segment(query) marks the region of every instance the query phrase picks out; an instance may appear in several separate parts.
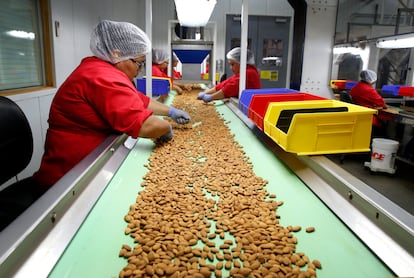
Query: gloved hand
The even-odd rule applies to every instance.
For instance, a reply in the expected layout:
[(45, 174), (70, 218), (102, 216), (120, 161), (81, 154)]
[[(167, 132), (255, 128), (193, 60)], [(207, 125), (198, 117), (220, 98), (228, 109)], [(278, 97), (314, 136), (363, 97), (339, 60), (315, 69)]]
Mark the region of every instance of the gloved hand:
[(206, 92), (200, 92), (197, 97), (197, 99), (201, 99), (199, 100), (203, 99), (203, 98), (206, 94)]
[(172, 118), (174, 121), (180, 124), (184, 124), (188, 123), (191, 119), (188, 113), (182, 110), (178, 109), (175, 108), (171, 106), (168, 115), (168, 117)]
[(170, 124), (170, 128), (169, 131), (165, 134), (159, 137), (158, 140), (162, 142), (167, 142), (173, 139), (173, 134), (172, 127)]
[(207, 103), (212, 101), (212, 94), (205, 94), (203, 97), (203, 101)]

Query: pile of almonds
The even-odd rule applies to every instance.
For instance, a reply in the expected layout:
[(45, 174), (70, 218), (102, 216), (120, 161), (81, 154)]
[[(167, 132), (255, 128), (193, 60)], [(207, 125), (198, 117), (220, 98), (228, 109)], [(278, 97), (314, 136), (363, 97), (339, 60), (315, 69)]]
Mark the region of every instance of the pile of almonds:
[[(190, 113), (192, 121), (186, 125), (173, 124), (174, 137), (173, 141), (157, 144), (146, 166), (149, 170), (144, 176), (135, 204), (131, 205), (125, 220), (128, 224), (125, 233), (133, 238), (136, 245), (132, 247), (124, 244), (121, 249), (119, 255), (128, 259), (128, 264), (118, 273), (120, 277), (316, 277), (316, 269), (322, 267), (318, 260), (311, 261), (303, 252), (296, 252), (297, 238), (292, 234), (301, 230), (300, 226), (283, 227), (278, 220), (277, 209), (284, 201), (278, 201), (275, 194), (270, 194), (266, 189), (267, 181), (255, 175), (251, 163), (239, 143), (235, 141), (223, 118), (217, 112), (213, 104), (208, 104), (196, 99), (197, 91), (193, 91), (175, 97), (173, 105)], [(313, 232), (314, 227), (307, 227), (306, 232)]]

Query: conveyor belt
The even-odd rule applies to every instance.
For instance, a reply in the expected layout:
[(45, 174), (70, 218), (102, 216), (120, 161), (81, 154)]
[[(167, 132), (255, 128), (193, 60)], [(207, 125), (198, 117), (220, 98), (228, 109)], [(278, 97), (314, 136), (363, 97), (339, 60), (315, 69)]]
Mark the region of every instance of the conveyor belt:
[[(278, 209), (278, 213), (281, 217), (281, 223), (286, 226), (291, 225), (299, 225), (303, 227), (312, 226), (316, 227), (316, 231), (309, 235), (303, 231), (295, 234), (299, 241), (297, 247), (298, 252), (302, 250), (312, 258), (316, 258), (322, 262), (323, 269), (318, 271), (318, 277), (395, 277), (391, 270), (324, 204), (303, 181), (310, 168), (290, 155), (276, 150), (276, 156), (274, 150), (262, 142), (255, 133), (239, 119), (235, 113), (221, 102), (217, 102), (217, 109), (221, 113), (228, 123), (238, 142), (243, 145), (244, 149), (252, 162), (257, 175), (269, 180), (269, 192), (277, 194), (278, 198), (284, 201), (284, 205)], [(131, 151), (106, 188), (71, 241), (66, 247), (64, 254), (53, 254), (54, 249), (44, 250), (43, 254), (60, 258), (49, 274), (50, 277), (118, 277), (120, 270), (125, 266), (125, 259), (117, 257), (122, 245), (129, 242), (133, 245), (132, 239), (123, 233), (127, 224), (123, 219), (129, 208), (135, 201), (141, 180), (146, 171), (145, 165), (154, 145), (150, 140), (140, 139)], [(22, 268), (19, 273), (23, 277), (40, 267), (29, 263), (27, 267)], [(64, 225), (71, 226), (64, 217), (59, 221), (60, 231), (55, 233), (65, 233)], [(352, 210), (351, 206), (345, 208), (341, 202), (339, 207), (343, 210)], [(332, 190), (332, 200), (337, 197)], [(44, 263), (48, 264), (46, 255)], [(42, 262), (41, 258), (37, 258), (38, 262)], [(82, 205), (77, 208), (82, 211)], [(57, 240), (53, 244), (60, 244)]]
[[(316, 232), (312, 234), (300, 233), (296, 235), (299, 241), (297, 247), (298, 251), (303, 250), (311, 257), (320, 259), (324, 268), (318, 272), (318, 277), (361, 277), (394, 277), (389, 269), (360, 241), (353, 234), (306, 186), (281, 160), (279, 160), (225, 105), (217, 106), (218, 111), (223, 114), (236, 136), (236, 140), (242, 144), (247, 154), (252, 160), (256, 174), (268, 180), (272, 187), (267, 190), (275, 194), (286, 203), (278, 210), (283, 225), (316, 226)], [(80, 230), (49, 277), (78, 277), (92, 269), (95, 277), (115, 277), (125, 264), (125, 259), (116, 258), (121, 246), (131, 240), (128, 236), (122, 235), (126, 225), (122, 219), (127, 212), (130, 204), (135, 203), (136, 191), (140, 189), (139, 184), (146, 169), (142, 166), (149, 155), (151, 144), (146, 140), (139, 140), (137, 146), (133, 149)]]
[(398, 206), (363, 182), (341, 168), (324, 156), (298, 156), (285, 152), (238, 110), (236, 100), (232, 99), (232, 104), (227, 105), (277, 156), (286, 163), (289, 167), (336, 215), (343, 222), (378, 256), (398, 275), (402, 277), (412, 277), (414, 272), (414, 243), (413, 239), (414, 233), (414, 216)]

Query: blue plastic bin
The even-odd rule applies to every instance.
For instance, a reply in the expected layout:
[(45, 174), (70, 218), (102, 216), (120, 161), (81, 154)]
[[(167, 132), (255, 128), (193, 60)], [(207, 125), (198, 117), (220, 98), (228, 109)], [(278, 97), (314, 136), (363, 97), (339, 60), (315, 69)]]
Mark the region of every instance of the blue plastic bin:
[(300, 91), (298, 91), (293, 89), (285, 88), (267, 88), (265, 89), (247, 89), (242, 91), (239, 101), (239, 109), (247, 116), (248, 116), (250, 103), (253, 96), (253, 95), (268, 94), (290, 93), (296, 93)]
[(402, 85), (383, 85), (381, 92), (384, 95), (391, 95), (398, 96), (398, 92), (401, 86)]
[(345, 89), (348, 90), (352, 89), (352, 87), (353, 87), (358, 83), (355, 81), (347, 81), (345, 85)]
[[(158, 96), (159, 95), (164, 95), (169, 93), (171, 89), (170, 86), (170, 81), (167, 79), (158, 79), (153, 77), (152, 82), (152, 95)], [(146, 94), (146, 78), (138, 78), (137, 81), (137, 90), (143, 93)]]

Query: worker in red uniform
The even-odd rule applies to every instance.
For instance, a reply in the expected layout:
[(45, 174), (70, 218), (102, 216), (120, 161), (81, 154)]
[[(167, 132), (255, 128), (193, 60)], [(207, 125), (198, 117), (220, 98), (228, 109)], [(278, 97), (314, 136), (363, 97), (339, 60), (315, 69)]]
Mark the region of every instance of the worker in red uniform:
[[(236, 47), (229, 51), (226, 56), (231, 69), (234, 74), (229, 78), (221, 82), (214, 87), (198, 94), (198, 99), (201, 99), (205, 102), (209, 102), (215, 100), (219, 100), (225, 98), (238, 97), (239, 93), (240, 67), (240, 61), (241, 51), (240, 47)], [(254, 56), (252, 52), (247, 48), (246, 71), (246, 89), (261, 89), (261, 84), (259, 74), (257, 69), (254, 65)]]
[(134, 138), (138, 137), (160, 139), (168, 141), (173, 138), (172, 126), (169, 122), (157, 116), (169, 116), (175, 121), (183, 124), (190, 121), (190, 116), (184, 111), (160, 103), (138, 92), (132, 81), (136, 77), (145, 61), (145, 55), (151, 51), (151, 44), (146, 34), (136, 26), (130, 23), (104, 20), (97, 24), (92, 33), (90, 43), (90, 47), (94, 56), (84, 58), (78, 66), (59, 88), (51, 104), (44, 153), (39, 170), (33, 176), (33, 180), (43, 192), (52, 186), (63, 176), (104, 141), (110, 134), (120, 134), (124, 133)]
[[(373, 86), (377, 80), (377, 75), (374, 71), (370, 70), (364, 70), (360, 72), (360, 81), (350, 90), (350, 94), (352, 98), (353, 103), (362, 106), (378, 110), (388, 108), (384, 100), (381, 95), (377, 92)], [(376, 136), (384, 135), (383, 124), (377, 116), (378, 115), (373, 115), (373, 135)]]
[(153, 49), (152, 52), (152, 76), (159, 77), (163, 77), (170, 78), (172, 85), (172, 89), (176, 91), (178, 95), (183, 93), (183, 91), (187, 91), (191, 90), (191, 85), (189, 84), (185, 84), (174, 81), (174, 78), (169, 76), (168, 73), (168, 67), (170, 59), (169, 58), (168, 52), (162, 49)]
[(179, 59), (175, 53), (173, 52), (172, 60), (172, 64), (173, 78), (176, 79), (182, 79), (182, 75), (181, 74), (176, 68), (179, 62), (180, 62)]

